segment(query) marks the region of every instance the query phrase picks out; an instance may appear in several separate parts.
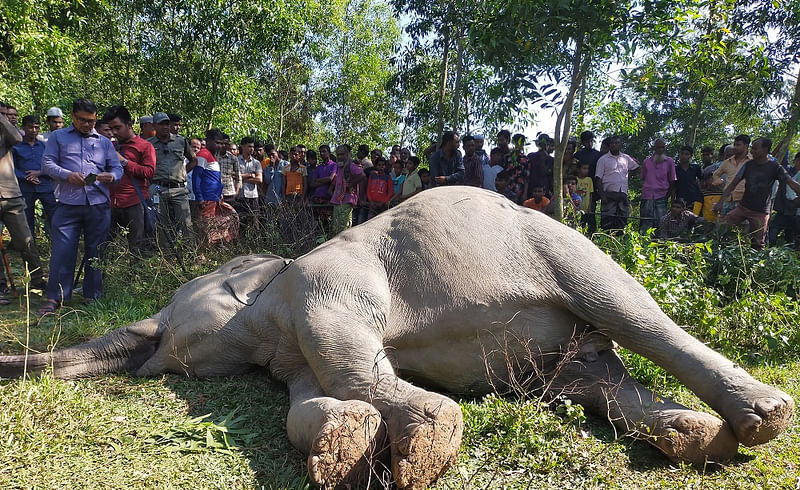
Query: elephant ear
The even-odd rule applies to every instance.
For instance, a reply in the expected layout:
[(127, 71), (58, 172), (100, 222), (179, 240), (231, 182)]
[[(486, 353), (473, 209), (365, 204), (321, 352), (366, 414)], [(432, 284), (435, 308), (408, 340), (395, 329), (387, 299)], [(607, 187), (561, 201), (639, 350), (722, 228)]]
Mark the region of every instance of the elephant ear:
[(233, 260), (228, 263), (219, 271), (227, 277), (222, 286), (238, 301), (248, 306), (252, 305), (264, 289), (282, 272), (291, 264), (292, 260), (273, 255), (247, 255)]

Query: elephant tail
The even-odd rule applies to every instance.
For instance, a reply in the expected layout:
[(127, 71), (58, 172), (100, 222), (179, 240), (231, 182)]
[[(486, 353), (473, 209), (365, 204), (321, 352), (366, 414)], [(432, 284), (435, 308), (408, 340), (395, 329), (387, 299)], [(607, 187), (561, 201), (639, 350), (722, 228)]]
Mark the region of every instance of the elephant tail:
[(49, 352), (8, 356), (0, 356), (0, 378), (19, 378), (26, 374), (39, 374), (51, 366), (53, 374), (56, 378), (66, 379), (85, 378), (107, 373), (122, 372), (134, 373), (145, 361), (151, 357), (157, 348), (163, 332), (163, 327), (159, 325), (159, 314), (125, 327), (114, 330), (101, 337), (79, 345)]

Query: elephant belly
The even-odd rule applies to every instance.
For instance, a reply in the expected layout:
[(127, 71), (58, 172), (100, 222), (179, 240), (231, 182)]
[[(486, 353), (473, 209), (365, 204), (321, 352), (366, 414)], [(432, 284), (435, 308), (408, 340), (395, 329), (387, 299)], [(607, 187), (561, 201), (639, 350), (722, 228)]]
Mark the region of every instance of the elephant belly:
[(461, 322), (438, 322), (419, 328), (415, 332), (395, 338), (388, 346), (398, 373), (412, 382), (431, 386), (451, 393), (482, 394), (502, 389), (499, 385), (506, 383), (511, 375), (517, 376), (555, 363), (577, 333), (584, 332), (589, 326), (566, 309), (547, 306), (538, 306), (519, 311), (497, 311), (476, 315), (461, 315)]

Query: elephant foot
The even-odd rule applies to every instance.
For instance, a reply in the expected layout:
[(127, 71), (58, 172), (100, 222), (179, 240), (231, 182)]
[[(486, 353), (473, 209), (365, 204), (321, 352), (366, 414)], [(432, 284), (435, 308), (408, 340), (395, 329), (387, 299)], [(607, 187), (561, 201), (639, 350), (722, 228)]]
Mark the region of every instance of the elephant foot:
[(453, 400), (440, 395), (427, 393), (414, 398), (406, 404), (404, 408), (396, 408), (387, 421), (392, 452), (392, 471), (397, 487), (401, 489), (423, 489), (442, 475), (456, 460), (461, 443), (463, 424), (461, 409)]
[(723, 401), (723, 405), (718, 410), (731, 426), (739, 442), (746, 446), (753, 446), (767, 442), (773, 439), (788, 427), (794, 414), (795, 403), (793, 399), (782, 391), (753, 380), (757, 385), (751, 388), (739, 387), (740, 395), (729, 401)]
[(646, 433), (648, 442), (654, 445), (672, 461), (676, 463), (686, 462), (697, 465), (726, 462), (736, 456), (738, 448), (738, 441), (727, 423), (712, 415), (687, 409), (678, 408), (658, 411), (652, 415), (655, 420), (651, 430)]
[(674, 462), (687, 462), (699, 465), (730, 460), (736, 455), (739, 443), (730, 424), (710, 414), (695, 411), (654, 393), (631, 378), (618, 356), (612, 351), (601, 351), (595, 360), (584, 362), (571, 362), (564, 367), (553, 383), (553, 388), (610, 420), (621, 431), (646, 440), (655, 446)]
[(372, 464), (378, 452), (384, 448), (385, 430), (379, 411), (371, 405), (362, 401), (348, 400), (333, 408), (328, 414), (328, 419), (322, 426), (312, 443), (307, 462), (308, 473), (312, 481), (323, 488), (336, 488), (341, 485), (360, 482), (366, 480), (372, 469)]

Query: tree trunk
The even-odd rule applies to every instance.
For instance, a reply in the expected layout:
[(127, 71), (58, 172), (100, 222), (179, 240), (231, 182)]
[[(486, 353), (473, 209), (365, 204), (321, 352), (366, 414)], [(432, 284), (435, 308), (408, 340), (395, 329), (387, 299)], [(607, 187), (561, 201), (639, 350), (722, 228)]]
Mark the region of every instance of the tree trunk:
[(34, 114), (38, 114), (43, 112), (46, 110), (40, 96), (40, 92), (36, 84), (32, 81), (28, 83), (29, 91), (33, 105)]
[(282, 103), (279, 107), (279, 123), (277, 140), (275, 144), (276, 149), (281, 149), (281, 147), (284, 131), (284, 127), (286, 115), (285, 107)]
[(585, 127), (584, 121), (585, 117), (585, 103), (586, 81), (588, 77), (588, 72), (587, 76), (582, 79), (581, 82), (579, 100), (579, 104), (577, 120), (577, 128), (576, 128), (579, 133), (583, 131)]
[(792, 99), (789, 104), (789, 108), (790, 116), (786, 130), (786, 134), (774, 149), (772, 154), (780, 161), (788, 149), (798, 130), (798, 123), (800, 123), (800, 71), (796, 80), (794, 93)]
[(463, 60), (464, 48), (464, 38), (460, 35), (457, 41), (457, 51), (455, 91), (454, 104), (454, 110), (452, 128), (455, 131), (459, 131), (460, 123), (460, 104), (463, 94), (461, 85), (462, 81), (462, 76), (464, 64)]
[(226, 60), (226, 56), (220, 56), (219, 61), (219, 67), (214, 77), (212, 84), (212, 88), (207, 117), (207, 123), (205, 129), (211, 129), (213, 124), (213, 117), (217, 102), (219, 86), (221, 82), (222, 75), (224, 71)]
[(440, 88), (438, 104), (438, 112), (437, 131), (438, 137), (437, 142), (440, 141), (443, 133), (445, 116), (444, 111), (445, 113), (444, 105), (448, 75), (448, 62), (450, 46), (450, 28), (445, 21), (443, 37), (443, 53), (441, 71)]
[(693, 147), (695, 146), (697, 130), (698, 129), (700, 114), (701, 114), (705, 98), (707, 94), (707, 90), (703, 90), (699, 95), (695, 102), (695, 107), (690, 124), (688, 134), (689, 138), (685, 143)]
[(465, 119), (464, 117), (465, 125), (465, 134), (472, 134), (471, 128), (470, 121), (470, 111), (469, 98), (467, 95), (466, 89), (464, 93)]
[(554, 216), (559, 221), (563, 220), (563, 194), (562, 189), (563, 159), (571, 128), (571, 120), (576, 93), (587, 72), (592, 57), (584, 51), (584, 44), (585, 34), (576, 40), (575, 51), (573, 55), (571, 79), (567, 97), (557, 117), (555, 131), (556, 146), (554, 158), (553, 179), (553, 186), (554, 192), (553, 196)]

